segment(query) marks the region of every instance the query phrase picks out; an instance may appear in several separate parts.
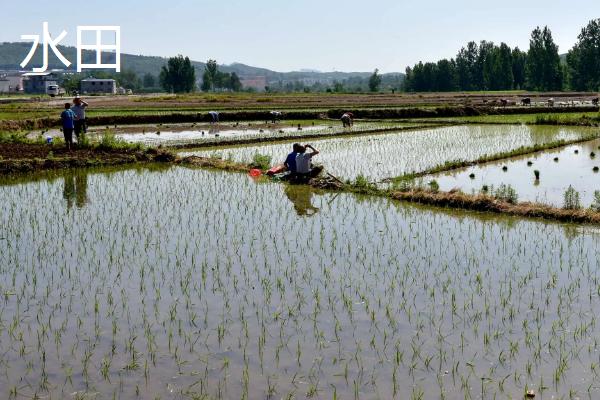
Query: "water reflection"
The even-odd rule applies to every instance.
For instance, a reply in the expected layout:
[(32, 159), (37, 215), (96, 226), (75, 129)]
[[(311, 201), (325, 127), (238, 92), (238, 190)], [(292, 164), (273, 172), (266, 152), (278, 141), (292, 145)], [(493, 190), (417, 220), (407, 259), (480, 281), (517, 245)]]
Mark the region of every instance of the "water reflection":
[(298, 216), (311, 216), (316, 214), (319, 210), (319, 208), (312, 205), (312, 201), (313, 193), (312, 189), (308, 186), (304, 185), (295, 185), (289, 184), (285, 186), (284, 192), (287, 198), (291, 201)]
[(67, 210), (71, 209), (74, 205), (78, 208), (83, 208), (88, 202), (87, 190), (88, 182), (88, 173), (82, 169), (78, 171), (70, 171), (64, 176), (63, 199), (66, 200)]

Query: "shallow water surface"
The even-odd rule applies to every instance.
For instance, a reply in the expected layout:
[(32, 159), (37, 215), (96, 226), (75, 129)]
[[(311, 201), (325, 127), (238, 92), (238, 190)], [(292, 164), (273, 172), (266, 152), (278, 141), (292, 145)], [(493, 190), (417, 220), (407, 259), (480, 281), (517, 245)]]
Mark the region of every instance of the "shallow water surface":
[[(560, 207), (564, 205), (564, 193), (570, 186), (579, 193), (580, 202), (583, 207), (588, 207), (595, 201), (594, 192), (600, 190), (600, 173), (594, 170), (595, 167), (600, 169), (600, 140), (590, 141), (561, 148), (479, 165), (450, 172), (426, 177), (423, 181), (437, 180), (441, 190), (447, 191), (456, 188), (468, 193), (481, 191), (483, 185), (487, 185), (490, 191), (502, 184), (511, 186), (516, 190), (519, 201), (529, 201), (542, 203)], [(540, 179), (536, 180), (534, 170), (540, 171)]]
[(582, 396), (599, 397), (597, 311), (600, 306), (599, 231), (592, 228), (417, 207), (378, 198), (328, 193), (256, 180), (244, 175), (173, 167), (168, 169), (84, 170), (19, 178), (3, 178), (0, 194), (3, 210), (0, 216), (0, 347), (0, 397), (8, 398), (12, 392), (29, 397), (121, 399), (148, 398), (277, 398), (298, 397), (382, 399), (443, 398), (521, 398), (526, 388), (533, 388), (545, 398), (568, 396), (571, 390)]

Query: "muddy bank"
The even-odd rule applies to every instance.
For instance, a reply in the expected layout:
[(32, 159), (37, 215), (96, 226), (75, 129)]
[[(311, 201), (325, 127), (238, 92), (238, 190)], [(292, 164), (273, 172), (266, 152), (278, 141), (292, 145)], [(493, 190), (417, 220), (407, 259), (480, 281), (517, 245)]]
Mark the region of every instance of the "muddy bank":
[(486, 107), (464, 106), (462, 107), (413, 108), (379, 109), (367, 109), (345, 110), (341, 109), (329, 110), (326, 115), (330, 118), (340, 118), (343, 113), (349, 111), (353, 112), (356, 118), (379, 119), (402, 118), (435, 118), (498, 115), (535, 114), (560, 113), (597, 112), (600, 107), (592, 106), (558, 107)]
[(388, 196), (397, 200), (414, 202), (421, 204), (443, 207), (475, 211), (490, 212), (528, 218), (539, 218), (564, 222), (600, 224), (600, 213), (588, 209), (572, 210), (562, 209), (540, 204), (524, 202), (524, 203), (513, 204), (498, 200), (492, 197), (483, 195), (469, 195), (458, 192), (432, 192), (424, 190), (413, 190), (404, 192), (393, 192)]
[[(285, 120), (339, 119), (344, 112), (352, 111), (356, 118), (373, 119), (414, 118), (434, 118), (489, 115), (498, 115), (566, 113), (599, 112), (599, 108), (592, 106), (558, 107), (502, 107), (447, 106), (432, 108), (416, 108), (412, 107), (383, 109), (379, 108), (339, 109), (331, 109), (325, 112), (317, 111), (284, 111), (281, 116)], [(89, 126), (110, 126), (122, 124), (148, 124), (210, 122), (212, 118), (205, 112), (195, 112), (178, 113), (174, 112), (169, 114), (149, 115), (92, 116), (87, 119)], [(0, 130), (23, 130), (46, 129), (59, 126), (59, 118), (40, 118), (14, 121), (10, 120), (0, 121)], [(220, 114), (220, 120), (224, 122), (247, 121), (266, 121), (270, 119), (269, 111), (225, 111)]]
[(69, 151), (62, 147), (39, 144), (4, 143), (0, 145), (0, 174), (4, 174), (85, 167), (119, 165), (143, 162), (170, 162), (175, 160), (175, 156), (163, 150), (153, 149), (143, 150), (117, 149), (113, 150), (107, 149), (76, 149)]
[(183, 158), (177, 158), (174, 162), (177, 164), (185, 166), (194, 166), (203, 168), (207, 168), (223, 170), (233, 172), (249, 172), (252, 166), (248, 165), (242, 164), (229, 161), (218, 158), (211, 158), (196, 156), (190, 156)]

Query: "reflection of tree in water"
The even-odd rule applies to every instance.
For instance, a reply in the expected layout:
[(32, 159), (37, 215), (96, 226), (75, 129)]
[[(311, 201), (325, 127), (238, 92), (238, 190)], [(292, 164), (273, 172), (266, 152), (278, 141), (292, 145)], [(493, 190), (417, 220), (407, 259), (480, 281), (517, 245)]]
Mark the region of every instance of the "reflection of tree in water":
[(319, 211), (319, 208), (313, 206), (311, 200), (312, 200), (313, 192), (309, 186), (303, 185), (292, 185), (288, 184), (285, 188), (285, 193), (288, 198), (293, 204), (294, 208), (296, 212), (299, 216), (311, 216), (315, 214)]
[(67, 209), (71, 209), (74, 203), (79, 208), (83, 208), (88, 201), (87, 194), (87, 173), (84, 171), (78, 171), (74, 172), (68, 172), (64, 177), (63, 197), (67, 204)]

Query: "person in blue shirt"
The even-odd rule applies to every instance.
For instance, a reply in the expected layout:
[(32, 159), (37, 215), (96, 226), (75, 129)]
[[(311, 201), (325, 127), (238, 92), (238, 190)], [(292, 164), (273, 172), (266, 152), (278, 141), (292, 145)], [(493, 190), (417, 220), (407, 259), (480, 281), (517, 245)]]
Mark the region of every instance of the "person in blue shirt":
[(292, 174), (296, 174), (296, 157), (298, 153), (299, 153), (302, 146), (300, 144), (296, 143), (294, 144), (293, 145), (293, 150), (287, 157), (284, 163), (284, 165), (288, 171)]
[(76, 117), (75, 113), (71, 109), (71, 103), (64, 103), (65, 110), (61, 114), (62, 128), (65, 141), (68, 150), (70, 150), (73, 143), (72, 139), (73, 133), (75, 126), (75, 121)]

